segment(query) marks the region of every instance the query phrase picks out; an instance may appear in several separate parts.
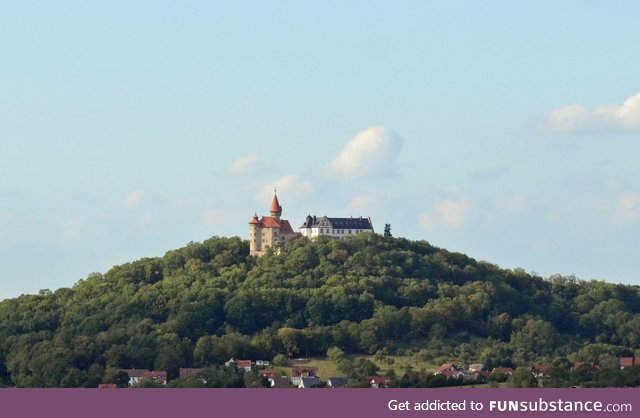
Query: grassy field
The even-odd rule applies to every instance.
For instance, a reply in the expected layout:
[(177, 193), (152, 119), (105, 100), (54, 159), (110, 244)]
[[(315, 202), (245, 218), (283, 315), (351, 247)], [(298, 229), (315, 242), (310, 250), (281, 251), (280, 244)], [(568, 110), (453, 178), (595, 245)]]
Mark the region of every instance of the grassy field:
[[(371, 361), (377, 365), (379, 369), (379, 374), (383, 375), (391, 369), (395, 371), (396, 375), (400, 377), (404, 374), (410, 365), (412, 370), (419, 371), (423, 369), (427, 371), (434, 371), (441, 365), (432, 363), (421, 360), (417, 355), (412, 356), (388, 356), (389, 359), (393, 359), (393, 364), (389, 365), (386, 359), (382, 361), (378, 361), (372, 356), (348, 356), (349, 359), (354, 360), (359, 357), (363, 357)], [(315, 357), (303, 362), (294, 362), (293, 367), (314, 367), (318, 369), (318, 377), (324, 381), (330, 377), (344, 376), (344, 373), (339, 370), (334, 362), (325, 358)], [(287, 374), (291, 375), (291, 368), (285, 368)]]
[(404, 356), (393, 356), (391, 355), (386, 357), (393, 360), (393, 364), (389, 365), (386, 360), (378, 361), (372, 356), (363, 356), (366, 358), (376, 364), (379, 369), (379, 374), (383, 375), (392, 368), (398, 377), (403, 376), (410, 366), (413, 371), (425, 370), (433, 372), (439, 368), (441, 364), (435, 364), (421, 359), (418, 355)]

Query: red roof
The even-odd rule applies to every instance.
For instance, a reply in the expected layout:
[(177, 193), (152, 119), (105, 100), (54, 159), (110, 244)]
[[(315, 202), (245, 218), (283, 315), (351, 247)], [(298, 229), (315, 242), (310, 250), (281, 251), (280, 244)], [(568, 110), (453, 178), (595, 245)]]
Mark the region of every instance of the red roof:
[(276, 370), (264, 370), (259, 372), (260, 376), (270, 378), (270, 377), (273, 378), (280, 376), (280, 373)]
[(580, 368), (583, 367), (594, 369), (599, 369), (600, 367), (596, 364), (592, 362), (574, 362), (573, 370), (574, 369), (575, 370)]
[(245, 367), (251, 368), (253, 364), (251, 360), (237, 360), (235, 361), (238, 368), (247, 368)]
[(258, 224), (259, 222), (259, 220), (257, 214), (254, 214), (254, 216), (250, 222), (248, 223), (251, 224)]
[(386, 385), (389, 383), (389, 379), (385, 377), (375, 375), (377, 376), (370, 376), (368, 381), (369, 381), (370, 384), (385, 385)]
[(145, 379), (149, 379), (160, 380), (166, 382), (167, 380), (167, 372), (165, 371), (146, 371), (143, 376)]
[(98, 387), (100, 389), (105, 389), (105, 388), (109, 389), (113, 389), (117, 388), (117, 385), (114, 383), (106, 383), (104, 384), (99, 384)]
[(141, 378), (145, 376), (143, 375), (149, 371), (150, 370), (146, 369), (120, 369), (119, 371), (127, 374), (129, 378)]
[(543, 365), (538, 365), (533, 367), (534, 371), (535, 371), (539, 373), (545, 373), (549, 371), (550, 368), (551, 370), (551, 365), (547, 364), (541, 364)]
[(481, 371), (477, 371), (473, 372), (473, 376), (477, 378), (480, 377), (488, 378), (491, 374), (491, 372), (487, 370), (479, 370)]
[(442, 365), (438, 368), (439, 373), (440, 372), (448, 371), (451, 370), (458, 370), (458, 368), (452, 363), (447, 363)]
[(293, 233), (293, 230), (288, 220), (283, 220), (277, 221), (274, 217), (268, 216), (263, 216), (261, 220), (260, 219), (260, 224), (265, 228), (279, 228), (282, 232), (289, 233)]
[(634, 357), (621, 357), (619, 360), (619, 365), (622, 366), (632, 366), (634, 363)]
[(274, 194), (274, 197), (271, 205), (270, 212), (273, 213), (280, 213), (282, 212), (282, 208), (279, 203), (277, 196), (277, 195)]
[(292, 233), (294, 232), (288, 220), (281, 220), (280, 223), (280, 227), (283, 232), (288, 233)]
[(310, 367), (306, 368), (293, 368), (291, 372), (291, 376), (294, 377), (312, 377), (316, 376), (317, 370), (317, 368), (313, 367)]

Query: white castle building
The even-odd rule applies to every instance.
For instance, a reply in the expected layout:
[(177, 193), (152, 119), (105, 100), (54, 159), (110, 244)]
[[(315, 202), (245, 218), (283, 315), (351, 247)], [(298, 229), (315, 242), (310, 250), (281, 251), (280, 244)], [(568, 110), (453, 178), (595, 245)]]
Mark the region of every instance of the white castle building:
[(363, 232), (374, 232), (371, 218), (365, 218), (361, 217), (355, 218), (334, 218), (325, 216), (319, 217), (308, 215), (304, 224), (299, 228), (302, 235), (312, 239), (322, 235), (340, 238), (359, 234)]

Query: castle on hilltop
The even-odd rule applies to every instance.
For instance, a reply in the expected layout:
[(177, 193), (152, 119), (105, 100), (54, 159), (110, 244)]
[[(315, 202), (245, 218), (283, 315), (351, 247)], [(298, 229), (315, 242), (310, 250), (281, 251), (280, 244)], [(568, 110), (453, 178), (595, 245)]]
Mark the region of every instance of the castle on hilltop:
[(313, 240), (322, 235), (343, 239), (348, 236), (356, 235), (365, 232), (374, 232), (371, 218), (360, 217), (356, 218), (333, 218), (325, 216), (320, 217), (308, 215), (298, 234), (294, 232), (288, 220), (281, 219), (282, 209), (275, 192), (269, 215), (259, 218), (256, 212), (250, 222), (250, 255), (261, 256), (266, 254), (268, 248), (279, 249), (296, 236), (301, 235)]
[(279, 203), (277, 196), (274, 192), (274, 196), (270, 210), (270, 216), (263, 216), (260, 220), (256, 213), (249, 223), (250, 227), (250, 255), (263, 256), (266, 252), (268, 247), (277, 248), (283, 247), (286, 243), (297, 235), (293, 230), (288, 220), (281, 219), (282, 207)]

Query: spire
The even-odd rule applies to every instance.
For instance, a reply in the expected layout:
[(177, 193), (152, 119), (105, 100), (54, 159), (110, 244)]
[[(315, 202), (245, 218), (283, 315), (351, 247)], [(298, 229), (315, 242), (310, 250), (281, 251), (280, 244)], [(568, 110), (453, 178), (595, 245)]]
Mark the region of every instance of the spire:
[(274, 197), (271, 205), (270, 212), (271, 216), (276, 217), (274, 218), (279, 221), (281, 213), (282, 213), (282, 207), (279, 203), (276, 192), (278, 191), (274, 190)]
[(255, 214), (254, 212), (254, 217), (252, 219), (249, 223), (252, 224), (257, 224), (259, 223), (259, 219), (256, 212)]

